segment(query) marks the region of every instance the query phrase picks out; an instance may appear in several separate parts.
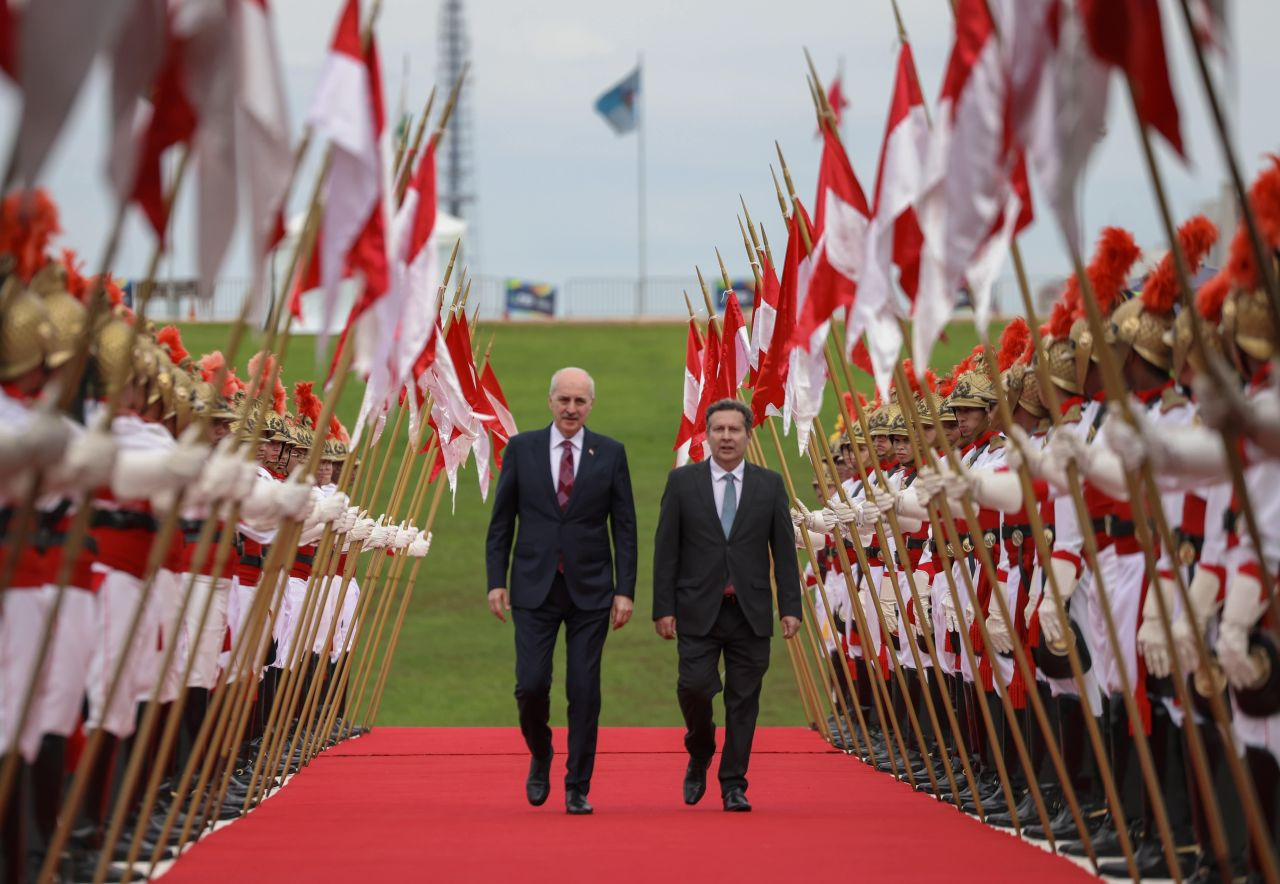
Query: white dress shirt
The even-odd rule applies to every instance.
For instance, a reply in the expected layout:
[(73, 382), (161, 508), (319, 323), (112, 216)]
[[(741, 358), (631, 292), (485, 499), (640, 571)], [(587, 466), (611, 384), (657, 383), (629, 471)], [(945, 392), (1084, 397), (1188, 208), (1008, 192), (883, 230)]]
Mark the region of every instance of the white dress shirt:
[(573, 470), (575, 477), (581, 461), (582, 449), (585, 433), (584, 428), (580, 427), (573, 437), (565, 437), (553, 423), (550, 430), (550, 463), (553, 488), (558, 490), (560, 477), (560, 467), (564, 452), (561, 446), (564, 441), (570, 441), (572, 449)]
[(731, 474), (735, 477), (736, 489), (736, 495), (735, 499), (740, 505), (742, 493), (742, 486), (745, 470), (745, 460), (739, 462), (737, 466), (731, 471), (724, 470), (713, 458), (710, 462), (714, 498), (717, 516), (721, 516), (723, 512), (723, 505), (726, 483), (724, 476)]

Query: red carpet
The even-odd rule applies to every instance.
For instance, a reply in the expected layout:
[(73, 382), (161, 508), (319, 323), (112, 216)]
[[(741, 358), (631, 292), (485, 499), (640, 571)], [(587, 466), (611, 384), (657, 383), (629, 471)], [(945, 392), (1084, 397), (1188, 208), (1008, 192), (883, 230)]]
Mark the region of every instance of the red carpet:
[(597, 813), (577, 819), (563, 813), (563, 732), (557, 732), (552, 797), (542, 808), (529, 808), (522, 793), (529, 760), (515, 729), (382, 729), (324, 754), (252, 814), (197, 843), (164, 878), (171, 882), (336, 881), (529, 881), (780, 880), (836, 880), (951, 881), (1034, 880), (1039, 884), (1091, 878), (1069, 862), (981, 824), (850, 758), (828, 749), (815, 733), (795, 727), (758, 730), (750, 774), (753, 814), (725, 814), (720, 807), (713, 766), (707, 796), (693, 809), (681, 803), (681, 785), (685, 764), (680, 730), (649, 728), (602, 730), (591, 797)]

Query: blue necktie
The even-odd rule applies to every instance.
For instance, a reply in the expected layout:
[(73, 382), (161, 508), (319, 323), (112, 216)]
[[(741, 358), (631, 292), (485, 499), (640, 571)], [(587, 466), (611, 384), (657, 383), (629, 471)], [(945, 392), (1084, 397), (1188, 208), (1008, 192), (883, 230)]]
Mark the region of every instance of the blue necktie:
[(737, 499), (735, 477), (734, 473), (727, 473), (724, 477), (725, 485), (721, 516), (722, 527), (726, 538), (730, 535), (736, 513)]

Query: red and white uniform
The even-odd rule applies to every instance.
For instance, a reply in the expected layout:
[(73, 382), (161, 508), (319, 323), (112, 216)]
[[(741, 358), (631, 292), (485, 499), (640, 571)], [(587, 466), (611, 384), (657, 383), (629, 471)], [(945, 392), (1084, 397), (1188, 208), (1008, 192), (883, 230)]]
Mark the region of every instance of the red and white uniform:
[[(40, 643), (53, 615), (58, 596), (56, 583), (62, 560), (62, 541), (71, 516), (62, 496), (51, 492), (37, 501), (36, 525), (16, 564), (10, 586), (0, 593), (0, 754), (15, 747), (28, 762), (35, 760), (42, 735), (69, 736), (77, 726), (83, 701), (86, 676), (97, 623), (97, 600), (90, 586), (91, 549), (83, 549), (79, 555), (58, 608), (49, 649), (36, 678)], [(0, 390), (0, 424), (18, 433), (32, 417), (30, 401), (10, 390)], [(0, 499), (7, 538), (16, 509), (25, 496), (19, 482), (0, 488)], [(35, 687), (29, 711), (18, 735), (23, 706), (34, 679)], [(0, 540), (0, 566), (6, 566), (7, 540)], [(80, 429), (69, 420), (73, 433)]]
[[(155, 657), (163, 650), (165, 639), (165, 594), (154, 587), (144, 593), (143, 576), (157, 526), (148, 499), (118, 499), (108, 491), (96, 498), (93, 534), (98, 548), (98, 559), (92, 567), (99, 597), (100, 633), (94, 647), (88, 676), (89, 715), (86, 724), (89, 729), (101, 727), (115, 736), (125, 737), (134, 733), (137, 701), (151, 698), (157, 672)], [(177, 444), (164, 427), (146, 422), (136, 415), (119, 415), (111, 423), (111, 433), (121, 452), (136, 451), (166, 452)], [(118, 669), (121, 678), (112, 692), (112, 681)]]

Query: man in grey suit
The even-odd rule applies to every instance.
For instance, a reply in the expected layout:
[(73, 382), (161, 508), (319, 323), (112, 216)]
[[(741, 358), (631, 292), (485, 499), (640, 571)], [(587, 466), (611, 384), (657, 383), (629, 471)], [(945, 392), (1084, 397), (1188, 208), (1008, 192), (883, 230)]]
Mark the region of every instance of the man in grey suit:
[[(762, 679), (768, 667), (772, 626), (771, 575), (776, 581), (778, 606), (784, 638), (791, 639), (799, 628), (802, 604), (788, 496), (781, 475), (743, 461), (751, 433), (751, 410), (737, 400), (725, 399), (708, 406), (706, 419), (712, 459), (671, 471), (662, 500), (655, 541), (653, 617), (657, 633), (666, 640), (677, 639), (679, 660), (677, 694), (686, 725), (685, 745), (690, 757), (684, 782), (684, 801), (695, 805), (706, 791), (706, 772), (716, 748), (712, 700), (723, 688), (726, 720), (724, 746), (718, 774), (725, 811), (749, 811), (746, 774), (758, 711)], [(723, 687), (718, 674), (721, 655), (726, 669)]]

